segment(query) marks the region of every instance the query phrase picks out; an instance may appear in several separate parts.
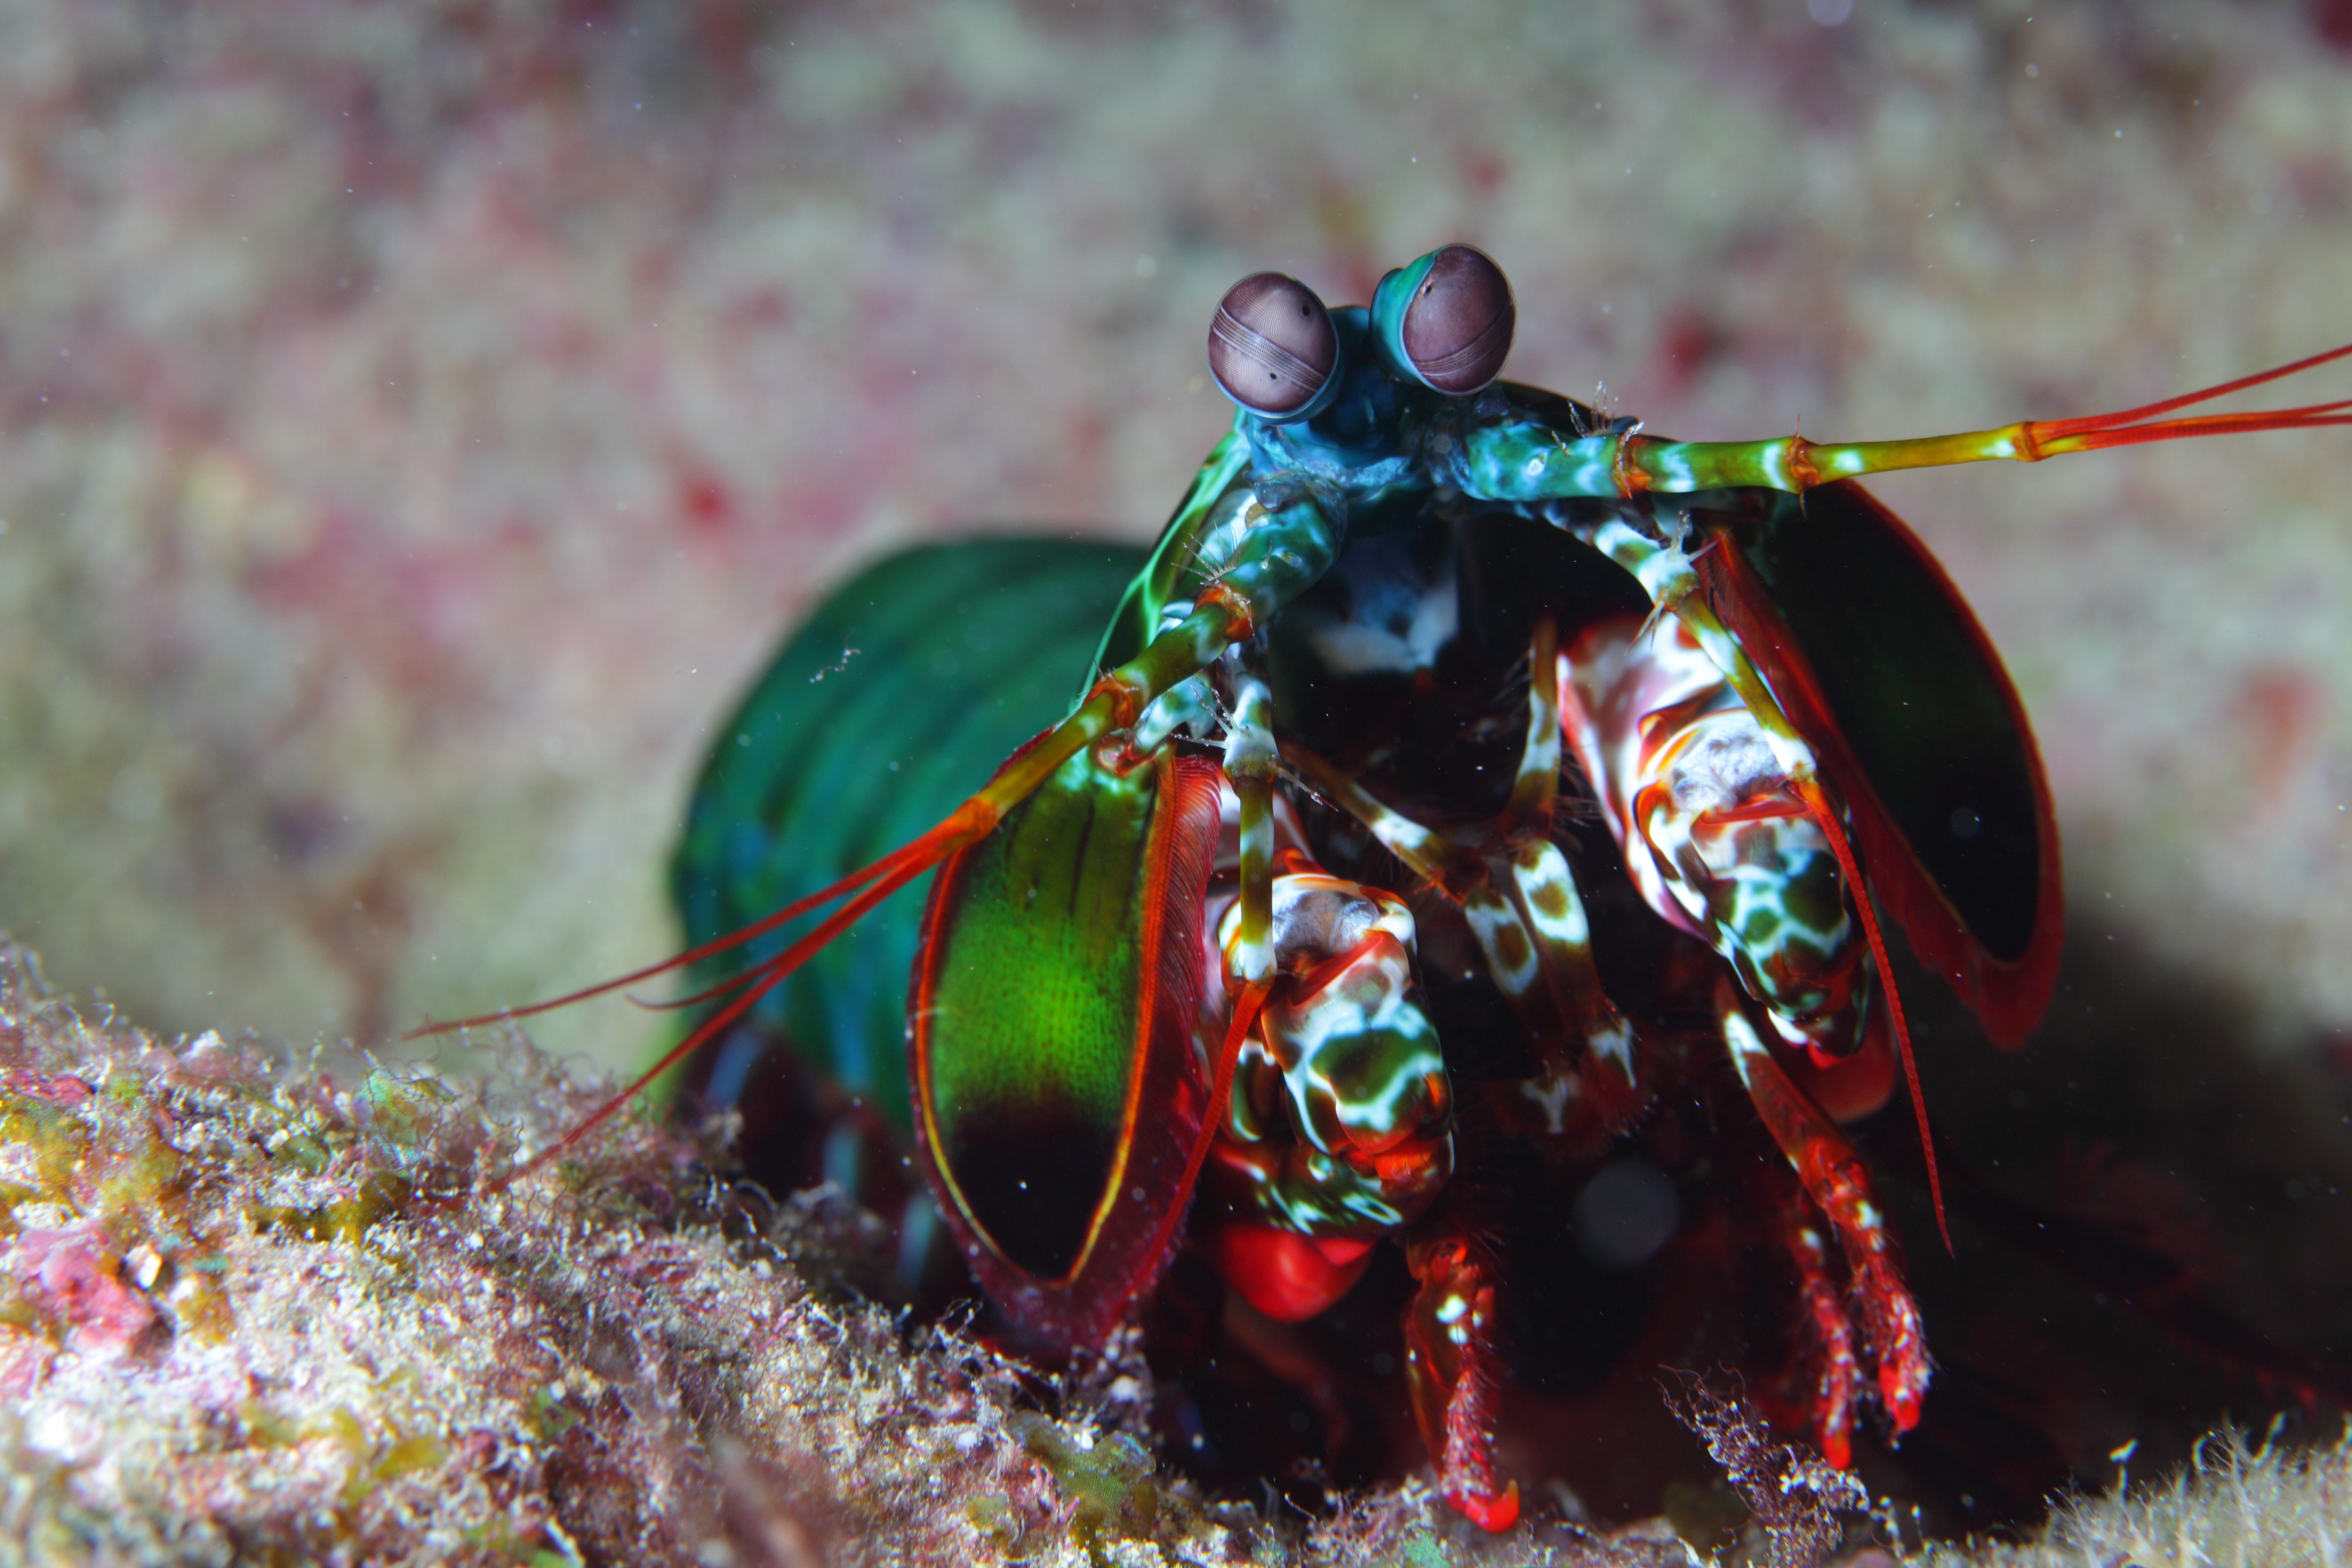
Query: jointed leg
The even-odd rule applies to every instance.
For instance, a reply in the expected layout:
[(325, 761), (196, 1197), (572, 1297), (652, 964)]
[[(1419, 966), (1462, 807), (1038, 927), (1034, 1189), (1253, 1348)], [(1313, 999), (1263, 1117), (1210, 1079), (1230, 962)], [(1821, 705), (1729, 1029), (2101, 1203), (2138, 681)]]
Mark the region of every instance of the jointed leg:
[(1389, 807), (1326, 761), (1301, 747), (1286, 747), (1284, 758), (1370, 830), (1412, 871), (1460, 903), (1494, 982), (1516, 1014), (1541, 1066), (1504, 1112), (1527, 1131), (1568, 1138), (1571, 1145), (1591, 1143), (1622, 1127), (1638, 1107), (1631, 1027), (1602, 987), (1591, 951), (1589, 921), (1567, 861), (1549, 837), (1559, 757), (1556, 635), (1549, 618), (1538, 624), (1532, 644), (1528, 742), (1505, 812), (1479, 831), (1489, 847), (1477, 850), (1441, 836)]
[(1461, 1234), (1446, 1234), (1419, 1243), (1408, 1250), (1408, 1264), (1420, 1285), (1406, 1321), (1408, 1387), (1427, 1448), (1437, 1458), (1441, 1486), (1449, 1503), (1483, 1528), (1495, 1532), (1509, 1529), (1518, 1516), (1518, 1491), (1516, 1480), (1499, 1487), (1493, 1455), (1494, 1397), (1501, 1374), (1495, 1346), (1495, 1293), (1492, 1264)]
[(1245, 668), (1230, 649), (1224, 658), (1232, 703), (1223, 769), (1239, 801), (1239, 921), (1235, 948), (1229, 959), (1230, 978), (1243, 984), (1268, 981), (1276, 969), (1271, 931), (1274, 830), (1272, 790), (1278, 760), (1273, 733), (1271, 693), (1262, 679)]
[(1833, 1467), (1843, 1469), (1851, 1464), (1853, 1405), (1859, 1394), (1862, 1373), (1853, 1342), (1853, 1331), (1832, 1272), (1828, 1239), (1823, 1233), (1821, 1217), (1797, 1183), (1786, 1180), (1776, 1204), (1775, 1221), (1798, 1274), (1804, 1352), (1802, 1360), (1811, 1377), (1809, 1419), (1822, 1456)]
[[(1294, 1321), (1318, 1314), (1353, 1284), (1376, 1241), (1422, 1215), (1453, 1171), (1451, 1090), (1437, 1035), (1412, 996), (1413, 921), (1401, 899), (1325, 873), (1297, 850), (1279, 856), (1273, 896), (1272, 958), (1278, 976), (1242, 1058), (1206, 1177), (1206, 1196), (1234, 1217), (1206, 1226), (1207, 1248), (1223, 1273), (1261, 1312)], [(1229, 990), (1236, 986), (1245, 913), (1238, 905), (1227, 912), (1219, 931)]]
[(1809, 1101), (1774, 1060), (1746, 1016), (1737, 992), (1727, 977), (1718, 984), (1717, 1011), (1732, 1059), (1767, 1129), (1792, 1165), (1808, 1195), (1827, 1217), (1843, 1251), (1865, 1342), (1876, 1368), (1877, 1394), (1898, 1434), (1915, 1426), (1930, 1373), (1918, 1310), (1901, 1277), (1899, 1265), (1861, 1159), (1827, 1117)]

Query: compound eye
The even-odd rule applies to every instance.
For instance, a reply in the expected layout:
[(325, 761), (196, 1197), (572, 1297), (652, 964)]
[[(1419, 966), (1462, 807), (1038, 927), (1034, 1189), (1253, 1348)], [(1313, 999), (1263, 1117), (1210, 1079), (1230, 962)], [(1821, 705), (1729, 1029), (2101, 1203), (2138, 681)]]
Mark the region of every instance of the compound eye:
[(1477, 392), (1496, 378), (1508, 353), (1515, 326), (1515, 305), (1507, 279), (1495, 262), (1475, 247), (1455, 244), (1436, 252), (1402, 318), (1401, 343), (1416, 374), (1436, 391), (1457, 395)]
[(1213, 319), (1208, 340), (1208, 366), (1224, 395), (1246, 410), (1278, 422), (1308, 416), (1335, 377), (1339, 357), (1338, 336), (1325, 306), (1308, 288), (1286, 275), (1265, 271), (1244, 279), (1226, 293)]

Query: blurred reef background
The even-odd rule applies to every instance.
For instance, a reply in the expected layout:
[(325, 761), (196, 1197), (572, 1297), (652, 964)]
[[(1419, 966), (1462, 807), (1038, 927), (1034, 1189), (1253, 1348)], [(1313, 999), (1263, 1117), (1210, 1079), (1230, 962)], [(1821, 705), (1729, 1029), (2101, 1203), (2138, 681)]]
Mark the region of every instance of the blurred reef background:
[[(1515, 279), (1523, 323), (1508, 372), (1696, 437), (1910, 435), (2123, 406), (2352, 339), (2352, 15), (2341, 5), (2011, 5), (1084, 4), (156, 4), (19, 0), (0, 16), (0, 919), (68, 988), (105, 993), (151, 1026), (360, 1037), (617, 970), (669, 942), (658, 875), (707, 731), (797, 611), (855, 566), (912, 537), (1015, 527), (1149, 539), (1228, 417), (1200, 351), (1217, 297), (1250, 269), (1292, 269), (1337, 303), (1444, 239), (1486, 247)], [(2280, 1041), (2352, 1026), (2352, 632), (2347, 442), (2304, 434), (1881, 482), (1948, 565), (2011, 664), (2046, 750), (2085, 927), (2238, 987)], [(610, 1019), (550, 1021), (550, 1036), (629, 1059), (645, 1036)]]
[[(1148, 540), (1228, 417), (1201, 363), (1207, 321), (1224, 288), (1260, 268), (1297, 272), (1334, 302), (1366, 299), (1380, 272), (1449, 239), (1481, 245), (1514, 279), (1521, 326), (1508, 372), (1694, 437), (1910, 436), (2137, 405), (2352, 340), (2352, 7), (2342, 0), (1977, 5), (1817, 0), (1615, 6), (1394, 0), (750, 5), (13, 0), (0, 7), (0, 927), (41, 953), (51, 980), (159, 1031), (379, 1044), (407, 1024), (543, 996), (669, 950), (662, 872), (709, 732), (797, 612), (860, 564), (910, 540), (997, 529)], [(2201, 1250), (2219, 1299), (2283, 1341), (2347, 1357), (2352, 1286), (2352, 432), (2208, 442), (1874, 482), (1944, 559), (2007, 660), (2038, 730), (2067, 845), (2072, 959), (2051, 1023), (2022, 1057), (1998, 1058), (1949, 1010), (1923, 1020), (1928, 1091), (1955, 1153), (1990, 1181)], [(2086, 1370), (1987, 1342), (2024, 1384), (2075, 1378), (2084, 1454), (2142, 1434), (2142, 1411)], [(535, 1024), (541, 1044), (615, 1066), (640, 1060), (664, 1026), (609, 1006)], [(1999, 1268), (1954, 1274), (1908, 1214), (1924, 1293), (2024, 1290)], [(2226, 1380), (2195, 1385), (2172, 1442), (2264, 1398)]]

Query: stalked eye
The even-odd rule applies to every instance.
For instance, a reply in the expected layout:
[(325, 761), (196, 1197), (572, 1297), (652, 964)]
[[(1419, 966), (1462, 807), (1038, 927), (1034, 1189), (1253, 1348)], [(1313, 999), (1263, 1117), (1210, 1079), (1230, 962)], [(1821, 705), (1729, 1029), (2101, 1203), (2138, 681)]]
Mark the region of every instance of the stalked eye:
[(1308, 288), (1286, 275), (1265, 271), (1244, 279), (1226, 293), (1213, 321), (1208, 345), (1208, 364), (1221, 389), (1236, 404), (1269, 420), (1284, 421), (1310, 416), (1328, 401), (1322, 395), (1336, 384), (1339, 353), (1338, 337), (1325, 306)]
[(1515, 306), (1507, 280), (1495, 262), (1476, 249), (1457, 243), (1436, 251), (1403, 313), (1401, 328), (1402, 348), (1419, 377), (1437, 391), (1458, 395), (1477, 392), (1497, 377), (1509, 351), (1515, 326)]

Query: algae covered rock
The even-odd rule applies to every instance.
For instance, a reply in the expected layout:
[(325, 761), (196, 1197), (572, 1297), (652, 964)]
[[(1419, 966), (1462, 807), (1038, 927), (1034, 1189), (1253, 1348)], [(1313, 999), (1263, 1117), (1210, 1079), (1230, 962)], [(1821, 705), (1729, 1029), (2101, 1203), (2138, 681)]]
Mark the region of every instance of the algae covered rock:
[(913, 1326), (854, 1294), (865, 1216), (830, 1196), (779, 1204), (711, 1175), (711, 1151), (643, 1117), (625, 1118), (539, 1172), (498, 1183), (603, 1100), (512, 1033), (469, 1075), (362, 1062), (341, 1076), (247, 1040), (165, 1039), (49, 994), (26, 951), (0, 942), (0, 1563), (730, 1563), (1680, 1562), (1659, 1542), (1472, 1541), (1422, 1486), (1352, 1501), (1324, 1521), (1265, 1520), (1254, 1508), (1208, 1504), (1164, 1480), (1148, 1447), (1108, 1424), (1102, 1394), (1118, 1376), (1054, 1378), (1003, 1359), (954, 1329)]
[[(713, 1174), (722, 1151), (634, 1116), (505, 1186), (499, 1181), (603, 1100), (514, 1032), (467, 1072), (359, 1061), (346, 1071), (213, 1034), (170, 1041), (48, 993), (29, 953), (0, 939), (0, 1563), (584, 1563), (801, 1564), (1545, 1563), (1673, 1568), (1687, 1563), (1885, 1562), (1899, 1521), (1863, 1516), (1859, 1488), (1835, 1510), (1752, 1506), (1789, 1476), (1818, 1476), (1732, 1403), (1701, 1400), (1698, 1430), (1749, 1505), (1599, 1536), (1559, 1520), (1485, 1539), (1444, 1510), (1424, 1482), (1331, 1500), (1321, 1518), (1203, 1500), (1168, 1476), (1131, 1426), (1139, 1358), (1055, 1377), (1003, 1359), (953, 1327), (919, 1327), (856, 1295), (871, 1217), (822, 1192), (779, 1203)], [(2067, 1504), (2038, 1539), (1990, 1548), (1925, 1548), (1933, 1563), (2189, 1563), (2207, 1542), (2250, 1564), (2352, 1558), (2352, 1447), (2294, 1455), (2218, 1443), (2190, 1473), (2148, 1489)]]
[[(756, 1563), (1084, 1561), (1067, 1523), (1078, 1512), (1034, 1449), (1092, 1447), (1086, 1426), (1012, 1405), (1025, 1375), (950, 1332), (908, 1332), (877, 1308), (821, 1294), (768, 1238), (761, 1211), (705, 1174), (690, 1143), (635, 1123), (501, 1193), (488, 1181), (596, 1100), (515, 1038), (496, 1065), (525, 1088), (499, 1100), (465, 1079), (377, 1068), (347, 1083), (252, 1044), (162, 1039), (48, 996), (21, 951), (0, 952), (0, 1555), (37, 1562)], [(1224, 1536), (1195, 1508), (1150, 1510), (1170, 1548), (1225, 1561)]]

